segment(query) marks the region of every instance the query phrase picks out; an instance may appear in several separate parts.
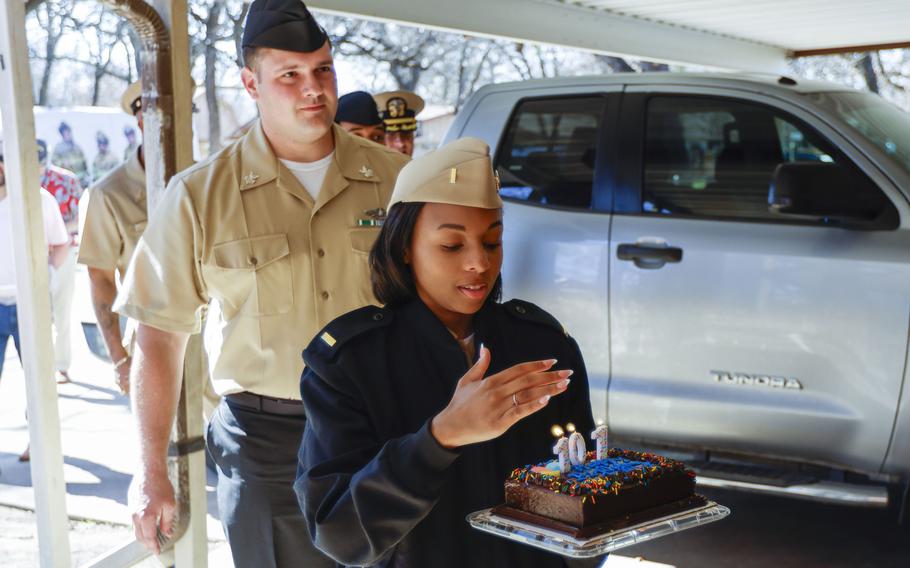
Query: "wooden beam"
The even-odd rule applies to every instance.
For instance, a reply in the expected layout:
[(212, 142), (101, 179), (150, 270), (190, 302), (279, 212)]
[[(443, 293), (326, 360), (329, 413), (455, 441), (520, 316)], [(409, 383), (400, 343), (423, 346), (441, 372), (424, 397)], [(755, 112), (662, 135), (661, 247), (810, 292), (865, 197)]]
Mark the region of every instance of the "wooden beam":
[[(165, 183), (173, 174), (193, 165), (192, 130), (192, 106), (193, 84), (190, 71), (188, 27), (188, 13), (187, 0), (149, 0), (149, 4), (157, 11), (169, 31), (170, 39), (169, 51), (173, 90), (173, 107), (174, 115), (165, 120), (173, 120), (174, 140), (162, 143), (173, 143), (175, 155), (175, 171), (165, 173)], [(149, 186), (155, 185), (156, 195), (148, 195), (149, 214), (153, 211), (161, 196), (156, 192), (164, 190), (156, 183)]]
[(54, 378), (50, 296), (48, 288), (48, 249), (45, 236), (39, 180), (32, 89), (26, 36), (24, 3), (20, 0), (0, 0), (0, 106), (4, 127), (4, 155), (16, 273), (18, 321), (26, 385), (31, 456), (30, 466), (38, 525), (39, 562), (42, 567), (67, 567), (71, 564), (65, 496), (65, 486), (56, 385)]
[(879, 51), (895, 49), (910, 48), (910, 41), (903, 42), (850, 46), (839, 47), (821, 48), (805, 50), (797, 50), (792, 53), (792, 57), (796, 58), (847, 53), (857, 53), (875, 51)]

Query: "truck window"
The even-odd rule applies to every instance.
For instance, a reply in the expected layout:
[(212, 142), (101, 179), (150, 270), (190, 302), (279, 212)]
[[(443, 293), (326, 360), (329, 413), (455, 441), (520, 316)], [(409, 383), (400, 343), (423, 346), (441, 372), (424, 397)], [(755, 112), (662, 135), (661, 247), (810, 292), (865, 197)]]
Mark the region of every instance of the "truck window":
[(814, 221), (785, 219), (769, 210), (769, 188), (776, 166), (788, 162), (819, 162), (836, 163), (850, 170), (857, 180), (857, 202), (882, 204), (882, 209), (891, 204), (875, 184), (819, 134), (784, 113), (764, 106), (726, 99), (706, 97), (662, 97), (651, 97), (647, 106), (642, 193), (642, 211), (647, 214), (702, 217), (723, 219), (805, 223)]
[(509, 123), (496, 157), (495, 166), (501, 182), (500, 195), (504, 198), (548, 205), (586, 209), (590, 207), (592, 199), (592, 186), (599, 129), (605, 107), (605, 99), (601, 97), (575, 97), (526, 100), (519, 104)]

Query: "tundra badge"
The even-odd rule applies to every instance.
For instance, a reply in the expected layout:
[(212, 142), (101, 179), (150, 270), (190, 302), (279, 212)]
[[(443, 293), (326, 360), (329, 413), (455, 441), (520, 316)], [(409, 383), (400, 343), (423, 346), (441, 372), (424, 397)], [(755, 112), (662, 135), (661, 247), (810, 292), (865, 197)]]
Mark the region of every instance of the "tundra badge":
[(795, 378), (789, 378), (757, 374), (712, 370), (710, 373), (715, 382), (728, 384), (777, 388), (792, 390), (802, 390), (803, 386), (799, 380)]

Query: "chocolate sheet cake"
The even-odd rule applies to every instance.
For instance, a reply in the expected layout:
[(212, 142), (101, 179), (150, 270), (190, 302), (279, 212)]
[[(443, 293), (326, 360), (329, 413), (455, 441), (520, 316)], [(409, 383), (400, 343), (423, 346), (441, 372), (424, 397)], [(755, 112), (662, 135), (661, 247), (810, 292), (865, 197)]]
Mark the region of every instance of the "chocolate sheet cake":
[(580, 538), (638, 523), (648, 519), (667, 515), (698, 505), (706, 500), (694, 494), (695, 474), (680, 462), (653, 454), (610, 448), (606, 459), (596, 460), (596, 452), (587, 452), (585, 462), (571, 467), (567, 473), (561, 473), (552, 461), (516, 468), (505, 482), (505, 505), (493, 510), (498, 514), (546, 526)]

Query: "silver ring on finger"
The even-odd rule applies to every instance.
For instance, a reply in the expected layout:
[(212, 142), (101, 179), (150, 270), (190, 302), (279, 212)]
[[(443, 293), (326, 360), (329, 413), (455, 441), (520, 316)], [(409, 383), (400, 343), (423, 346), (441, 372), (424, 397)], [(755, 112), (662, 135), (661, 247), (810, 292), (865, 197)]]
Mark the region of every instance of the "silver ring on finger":
[(518, 406), (519, 404), (517, 398), (517, 394), (513, 392), (512, 399), (513, 406)]

